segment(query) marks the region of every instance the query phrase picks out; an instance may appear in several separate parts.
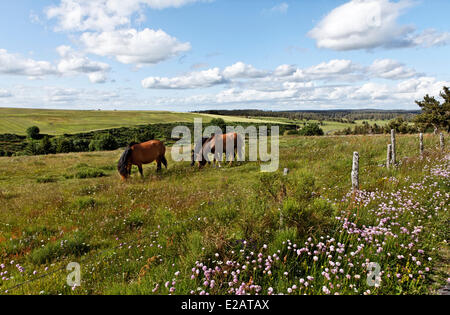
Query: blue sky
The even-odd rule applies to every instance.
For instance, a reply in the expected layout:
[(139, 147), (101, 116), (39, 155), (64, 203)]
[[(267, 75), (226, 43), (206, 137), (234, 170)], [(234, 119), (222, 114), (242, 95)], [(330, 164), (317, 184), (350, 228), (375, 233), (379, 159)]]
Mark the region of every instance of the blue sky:
[(0, 1), (0, 107), (16, 107), (82, 109), (157, 110), (188, 111), (206, 109), (254, 108), (275, 110), (361, 108), (416, 109), (414, 101), (426, 94), (437, 95), (444, 85), (450, 86), (450, 67), (447, 62), (450, 51), (450, 23), (446, 15), (450, 10), (450, 2), (446, 0), (421, 1), (403, 0), (319, 0), (315, 1), (231, 0), (81, 0), (40, 1), (23, 0), (12, 2)]

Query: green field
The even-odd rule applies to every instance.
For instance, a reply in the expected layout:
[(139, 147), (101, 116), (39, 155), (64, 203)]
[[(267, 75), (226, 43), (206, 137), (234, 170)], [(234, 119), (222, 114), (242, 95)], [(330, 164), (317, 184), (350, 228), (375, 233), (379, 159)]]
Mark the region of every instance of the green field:
[(80, 111), (58, 110), (24, 109), (4, 108), (0, 108), (0, 134), (4, 134), (8, 133), (12, 134), (25, 135), (27, 127), (38, 126), (42, 133), (52, 135), (71, 134), (99, 130), (123, 127), (130, 127), (138, 125), (143, 125), (159, 123), (193, 122), (195, 118), (203, 118), (205, 123), (209, 122), (214, 118), (220, 117), (229, 122), (245, 122), (256, 123), (267, 122), (262, 119), (249, 119), (242, 117), (214, 116), (215, 115), (151, 111)]
[[(255, 162), (216, 169), (209, 167), (201, 171), (190, 167), (188, 162), (176, 163), (171, 160), (168, 148), (169, 169), (156, 175), (154, 164), (145, 168), (146, 179), (140, 179), (134, 170), (133, 179), (122, 183), (115, 169), (121, 151), (26, 157), (0, 158), (0, 294), (44, 294), (279, 294), (430, 294), (445, 283), (449, 270), (443, 256), (448, 250), (449, 160), (437, 149), (438, 139), (432, 135), (425, 135), (426, 152), (423, 159), (418, 157), (417, 136), (399, 136), (398, 140), (398, 158), (401, 162), (398, 169), (383, 168), (389, 136), (297, 137), (282, 137), (280, 145), (280, 168), (278, 172), (261, 174), (259, 163)], [(361, 191), (352, 197), (350, 175), (353, 151), (360, 152)], [(80, 262), (82, 275), (81, 287), (69, 287), (66, 283), (67, 273), (65, 268), (69, 262)], [(377, 262), (381, 267), (381, 284), (371, 287), (366, 280), (370, 272), (367, 262)], [(284, 167), (291, 169), (288, 176), (282, 176)], [(15, 288), (28, 279), (33, 281)]]

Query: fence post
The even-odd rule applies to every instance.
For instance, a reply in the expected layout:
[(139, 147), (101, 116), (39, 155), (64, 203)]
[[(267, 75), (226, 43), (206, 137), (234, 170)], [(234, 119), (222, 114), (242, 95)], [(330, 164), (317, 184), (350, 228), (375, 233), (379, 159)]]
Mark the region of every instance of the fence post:
[(388, 144), (387, 149), (387, 158), (386, 165), (387, 169), (390, 169), (392, 157), (392, 144)]
[(423, 142), (424, 138), (423, 133), (420, 133), (419, 137), (420, 143), (420, 155), (423, 156), (424, 150), (424, 144)]
[(444, 151), (445, 147), (445, 143), (444, 134), (442, 133), (440, 133), (440, 145), (441, 151)]
[(351, 176), (352, 178), (352, 187), (354, 192), (357, 192), (355, 191), (359, 190), (359, 154), (358, 152), (354, 152), (353, 157), (353, 164)]
[(395, 129), (392, 129), (391, 132), (391, 142), (392, 146), (391, 151), (391, 163), (394, 167), (396, 164), (396, 133)]

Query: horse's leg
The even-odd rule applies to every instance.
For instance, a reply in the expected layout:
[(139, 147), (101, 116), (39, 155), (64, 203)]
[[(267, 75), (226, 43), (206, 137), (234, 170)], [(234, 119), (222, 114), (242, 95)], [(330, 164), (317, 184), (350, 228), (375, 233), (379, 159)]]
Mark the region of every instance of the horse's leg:
[(139, 174), (140, 173), (142, 178), (144, 179), (143, 167), (140, 163), (138, 166), (139, 170)]
[(162, 168), (162, 163), (161, 159), (158, 159), (157, 162), (157, 172), (161, 172)]

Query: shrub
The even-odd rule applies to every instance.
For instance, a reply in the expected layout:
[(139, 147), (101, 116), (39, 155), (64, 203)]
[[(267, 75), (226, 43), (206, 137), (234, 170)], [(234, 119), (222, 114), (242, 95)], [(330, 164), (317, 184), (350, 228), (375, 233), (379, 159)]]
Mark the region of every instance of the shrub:
[(77, 152), (85, 152), (90, 151), (89, 145), (90, 147), (90, 143), (88, 140), (82, 139), (78, 139), (73, 141), (74, 151)]
[(58, 181), (58, 179), (54, 177), (50, 176), (45, 176), (37, 178), (36, 182), (39, 183), (53, 183)]
[(108, 134), (104, 134), (99, 137), (98, 142), (98, 147), (96, 148), (98, 151), (107, 150), (115, 150), (119, 147), (117, 142), (113, 136), (109, 133)]
[(49, 138), (48, 136), (44, 136), (44, 137), (40, 142), (38, 148), (38, 154), (42, 154), (46, 155), (48, 154), (52, 154), (56, 152), (56, 150)]
[(324, 135), (324, 131), (320, 128), (319, 124), (315, 123), (307, 123), (299, 132), (299, 134), (303, 136), (322, 136)]
[(97, 203), (95, 199), (90, 197), (82, 197), (77, 199), (76, 199), (72, 205), (73, 207), (79, 210), (81, 210), (93, 208), (97, 205)]
[(217, 126), (221, 129), (223, 133), (226, 131), (226, 127), (227, 125), (224, 119), (220, 118), (214, 118), (216, 119), (212, 119), (210, 123), (211, 126)]
[(70, 236), (65, 239), (58, 242), (54, 242), (50, 243), (43, 247), (33, 250), (30, 256), (31, 261), (36, 264), (41, 264), (48, 263), (59, 257), (72, 255), (78, 257), (90, 251), (90, 246), (86, 243), (88, 238), (85, 234), (79, 232)]
[(78, 179), (94, 178), (103, 177), (107, 175), (101, 170), (96, 168), (95, 168), (81, 168), (76, 172), (77, 173), (73, 176)]
[(72, 140), (65, 138), (58, 138), (56, 141), (56, 153), (69, 153), (74, 151), (74, 146)]
[(36, 126), (32, 126), (26, 130), (27, 135), (29, 139), (38, 140), (40, 136), (40, 129)]

